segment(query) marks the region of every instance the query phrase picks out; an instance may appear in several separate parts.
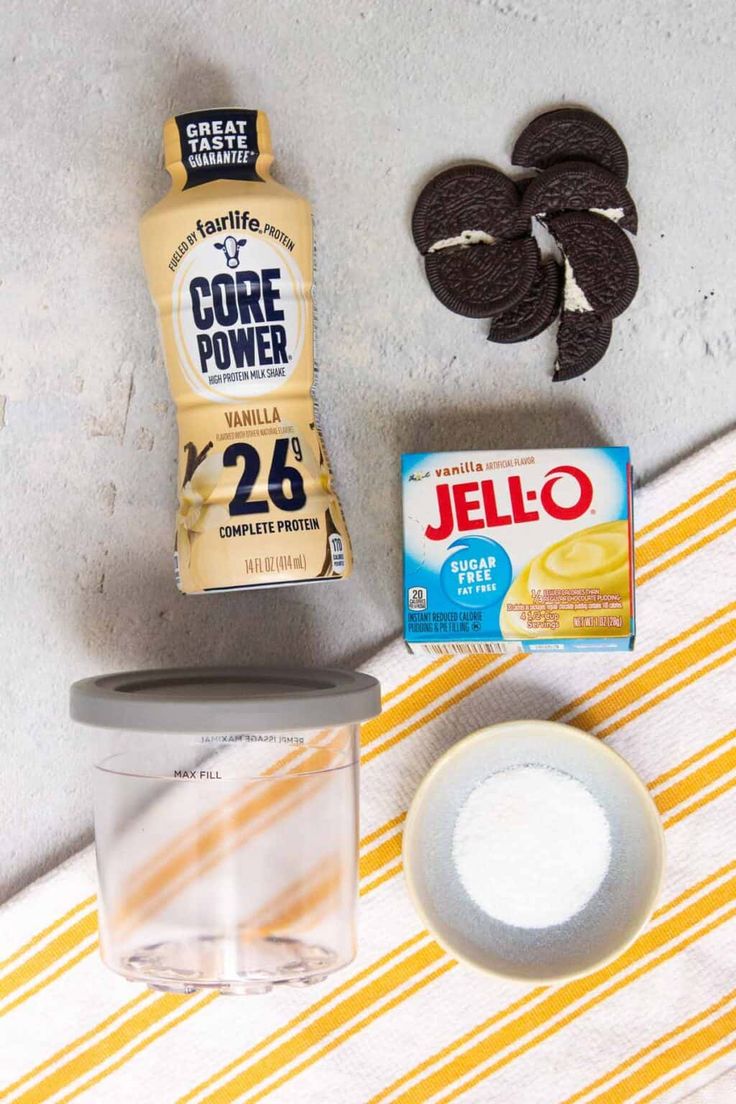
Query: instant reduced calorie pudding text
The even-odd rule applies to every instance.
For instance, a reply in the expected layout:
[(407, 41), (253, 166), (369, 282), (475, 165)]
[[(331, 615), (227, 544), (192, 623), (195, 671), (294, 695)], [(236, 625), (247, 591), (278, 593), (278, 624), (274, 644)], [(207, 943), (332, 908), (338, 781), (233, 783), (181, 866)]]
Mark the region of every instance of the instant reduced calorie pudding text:
[(412, 650), (433, 652), (574, 651), (623, 650), (634, 646), (634, 593), (631, 496), (632, 476), (628, 448), (600, 448), (521, 451), (479, 451), (415, 454), (403, 456), (404, 560), (404, 637)]
[(313, 398), (312, 227), (309, 203), (270, 178), (272, 155), (267, 118), (259, 111), (218, 108), (169, 118), (164, 127), (165, 163), (173, 184), (170, 193), (141, 219), (141, 241), (150, 290), (158, 312), (171, 389), (177, 408), (180, 442), (176, 536), (177, 581), (182, 592), (189, 593), (341, 578), (351, 570), (351, 550), (342, 512), (333, 490), (324, 446), (315, 421)]

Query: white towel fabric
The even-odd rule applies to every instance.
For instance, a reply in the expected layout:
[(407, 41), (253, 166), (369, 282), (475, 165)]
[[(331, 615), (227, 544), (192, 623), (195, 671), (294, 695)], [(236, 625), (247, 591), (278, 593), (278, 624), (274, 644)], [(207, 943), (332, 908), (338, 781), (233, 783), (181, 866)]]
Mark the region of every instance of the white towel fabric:
[[(20, 1104), (59, 1104), (78, 1099), (99, 1104), (256, 1104), (397, 1104), (601, 1104), (671, 1102), (689, 1096), (699, 1104), (720, 1104), (736, 1096), (732, 1066), (736, 1035), (736, 558), (736, 433), (708, 447), (637, 493), (637, 646), (633, 654), (412, 658), (398, 641), (367, 666), (382, 682), (386, 699), (383, 715), (363, 731), (360, 950), (356, 963), (313, 990), (287, 990), (250, 998), (162, 995), (127, 982), (103, 968), (96, 951), (94, 857), (86, 850), (8, 902), (0, 916), (0, 1100)], [(401, 820), (416, 786), (433, 761), (458, 738), (491, 722), (524, 717), (556, 717), (607, 739), (649, 783), (665, 823), (669, 863), (660, 905), (645, 933), (621, 959), (589, 978), (547, 989), (493, 979), (455, 963), (424, 931), (407, 898), (400, 868)]]

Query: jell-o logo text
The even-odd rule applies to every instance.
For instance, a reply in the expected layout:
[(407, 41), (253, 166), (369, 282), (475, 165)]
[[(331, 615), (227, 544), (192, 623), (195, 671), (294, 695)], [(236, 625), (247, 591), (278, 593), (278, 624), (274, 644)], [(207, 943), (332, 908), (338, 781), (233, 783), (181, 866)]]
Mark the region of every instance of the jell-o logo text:
[[(537, 521), (541, 512), (556, 520), (574, 520), (586, 513), (591, 505), (593, 497), (593, 484), (585, 472), (574, 466), (560, 465), (547, 472), (540, 490), (524, 488), (521, 476), (512, 474), (505, 479), (493, 478), (455, 483), (440, 482), (436, 487), (438, 522), (425, 528), (425, 534), (428, 539), (439, 541), (448, 539), (454, 532), (463, 532)], [(572, 504), (562, 505), (555, 499), (555, 487), (563, 477), (570, 477), (577, 485), (577, 499)]]

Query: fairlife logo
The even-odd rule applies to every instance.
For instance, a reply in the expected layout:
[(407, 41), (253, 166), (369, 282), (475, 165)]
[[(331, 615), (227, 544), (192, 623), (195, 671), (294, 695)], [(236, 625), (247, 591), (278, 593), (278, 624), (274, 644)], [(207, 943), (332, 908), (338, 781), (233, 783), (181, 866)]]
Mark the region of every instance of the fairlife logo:
[(228, 235), (223, 242), (218, 242), (214, 243), (215, 248), (219, 250), (224, 251), (227, 265), (230, 269), (235, 269), (239, 267), (240, 259), (240, 250), (245, 246), (247, 242), (245, 238), (237, 239), (232, 235)]

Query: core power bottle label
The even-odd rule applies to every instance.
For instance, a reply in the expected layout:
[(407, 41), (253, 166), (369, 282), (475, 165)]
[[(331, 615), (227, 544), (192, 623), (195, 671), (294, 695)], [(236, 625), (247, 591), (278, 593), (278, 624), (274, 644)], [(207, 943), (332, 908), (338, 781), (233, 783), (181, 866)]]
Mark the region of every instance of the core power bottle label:
[(170, 118), (164, 126), (164, 158), (172, 183), (171, 191), (142, 218), (141, 240), (150, 289), (156, 307), (179, 431), (178, 501), (175, 548), (178, 586), (186, 594), (344, 578), (351, 573), (352, 557), (345, 520), (333, 489), (328, 461), (316, 421), (313, 398), (312, 223), (309, 204), (271, 178), (272, 153), (268, 122), (262, 112), (219, 108)]
[(257, 112), (252, 110), (234, 109), (217, 109), (190, 113), (176, 118), (181, 147), (182, 160), (187, 177), (184, 189), (195, 187), (211, 181), (224, 178), (257, 182), (261, 179), (255, 170), (259, 152), (257, 134)]
[(307, 306), (304, 282), (287, 248), (256, 232), (238, 231), (207, 235), (188, 251), (177, 271), (173, 287), (175, 334), (181, 363), (193, 389), (218, 401), (263, 395), (287, 382), (298, 362), (304, 341)]

